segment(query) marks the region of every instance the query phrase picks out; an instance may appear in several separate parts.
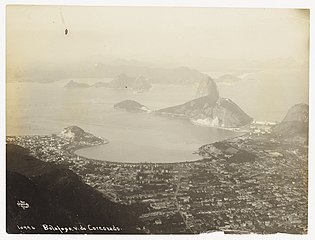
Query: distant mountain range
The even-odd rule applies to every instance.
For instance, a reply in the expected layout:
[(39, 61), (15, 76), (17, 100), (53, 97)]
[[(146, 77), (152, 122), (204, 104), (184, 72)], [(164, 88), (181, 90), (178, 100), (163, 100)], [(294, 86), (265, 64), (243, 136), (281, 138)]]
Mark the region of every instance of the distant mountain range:
[(139, 93), (144, 92), (150, 90), (152, 86), (148, 79), (141, 75), (136, 78), (134, 78), (130, 77), (125, 74), (118, 74), (112, 81), (108, 82), (97, 82), (91, 85), (90, 85), (86, 83), (80, 83), (73, 80), (71, 80), (63, 87), (72, 89), (79, 88), (88, 88), (92, 87), (101, 88), (124, 89), (129, 89)]
[[(94, 231), (84, 231), (76, 230), (68, 233), (141, 233), (136, 228), (139, 223), (137, 219), (136, 208), (132, 205), (128, 206), (112, 202), (104, 197), (101, 193), (84, 183), (80, 177), (70, 170), (65, 167), (51, 163), (44, 162), (34, 157), (30, 156), (27, 150), (19, 146), (8, 144), (6, 148), (6, 208), (7, 212), (6, 216), (7, 228), (7, 233), (61, 233), (58, 231), (46, 231), (42, 228), (42, 224), (48, 224), (63, 227), (74, 226), (78, 227), (82, 225), (86, 227), (89, 224), (93, 226), (115, 226), (120, 228), (120, 232), (106, 232), (98, 230)], [(19, 230), (16, 226), (33, 226), (36, 230), (29, 231), (26, 229)], [(28, 204), (28, 208), (24, 209), (18, 206), (22, 203)]]
[(153, 87), (152, 86), (148, 79), (146, 78), (142, 75), (139, 76), (135, 79), (134, 80), (132, 83), (132, 89), (137, 92), (144, 92), (149, 90)]
[(137, 92), (144, 92), (150, 90), (150, 89), (152, 86), (148, 80), (148, 79), (141, 75), (136, 78), (134, 78), (130, 77), (125, 74), (120, 74), (116, 76), (108, 85), (109, 88), (120, 89), (131, 89)]
[(133, 78), (130, 77), (125, 74), (120, 74), (116, 76), (115, 77), (109, 84), (108, 87), (118, 89), (125, 89), (130, 88), (131, 90), (131, 85), (133, 81)]
[(115, 77), (121, 74), (126, 74), (132, 78), (136, 78), (141, 75), (149, 78), (151, 83), (176, 84), (194, 83), (199, 81), (204, 75), (204, 74), (196, 70), (186, 67), (170, 68), (152, 67), (140, 65), (127, 64), (117, 65), (110, 65), (101, 63), (97, 63), (90, 71), (90, 77)]
[(170, 68), (162, 67), (158, 67), (146, 64), (138, 64), (131, 61), (109, 62), (104, 63), (100, 62), (88, 61), (84, 63), (82, 62), (67, 64), (67, 68), (62, 65), (58, 66), (57, 64), (51, 65), (48, 67), (37, 64), (34, 68), (24, 70), (8, 69), (8, 81), (16, 80), (19, 81), (42, 82), (51, 82), (63, 79), (76, 78), (114, 78), (121, 74), (125, 74), (131, 78), (135, 79), (143, 75), (145, 78), (150, 79), (150, 83), (161, 84), (176, 84), (197, 83), (204, 75), (204, 74), (196, 70), (186, 67), (176, 67)]
[[(103, 78), (105, 77), (112, 78), (120, 74), (124, 73), (132, 77), (143, 75), (151, 79), (151, 83), (165, 83), (172, 84), (188, 82), (194, 82), (202, 72), (228, 72), (238, 74), (242, 74), (247, 72), (258, 71), (269, 69), (290, 69), (307, 66), (307, 63), (302, 63), (296, 62), (294, 58), (289, 58), (267, 59), (262, 61), (245, 59), (219, 59), (199, 57), (188, 57), (180, 59), (177, 57), (173, 59), (164, 59), (161, 61), (157, 59), (143, 59), (142, 61), (121, 59), (108, 58), (98, 55), (94, 55), (87, 58), (69, 62), (65, 61), (61, 61), (57, 63), (41, 62), (34, 63), (31, 67), (26, 69), (21, 66), (8, 67), (7, 70), (8, 81), (14, 80), (23, 81), (46, 82), (50, 82), (68, 78)], [(183, 67), (177, 66), (188, 66), (191, 68)]]

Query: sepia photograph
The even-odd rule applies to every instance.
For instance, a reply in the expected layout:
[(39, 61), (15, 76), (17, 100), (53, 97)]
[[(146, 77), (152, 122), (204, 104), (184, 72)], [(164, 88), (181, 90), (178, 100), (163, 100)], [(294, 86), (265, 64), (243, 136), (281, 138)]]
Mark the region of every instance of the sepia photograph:
[(7, 234), (181, 234), (199, 235), (205, 233), (240, 234), (272, 234), (307, 235), (309, 231), (309, 110), (310, 8), (267, 8), (175, 6), (138, 6), (38, 5), (8, 4), (5, 9), (5, 172), (5, 226)]

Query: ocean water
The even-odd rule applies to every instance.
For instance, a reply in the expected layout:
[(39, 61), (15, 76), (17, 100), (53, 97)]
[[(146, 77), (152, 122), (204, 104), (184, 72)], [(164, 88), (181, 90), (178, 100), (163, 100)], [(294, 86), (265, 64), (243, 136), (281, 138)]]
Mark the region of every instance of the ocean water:
[[(220, 129), (197, 126), (188, 121), (181, 119), (175, 119), (147, 114), (135, 114), (119, 111), (113, 109), (114, 104), (127, 99), (135, 100), (153, 110), (176, 105), (194, 99), (196, 95), (198, 84), (192, 85), (154, 85), (150, 92), (136, 93), (129, 89), (117, 90), (103, 88), (67, 89), (63, 86), (70, 80), (92, 84), (99, 81), (107, 82), (112, 79), (96, 79), (80, 78), (78, 79), (66, 79), (50, 83), (12, 82), (6, 84), (6, 131), (6, 135), (45, 135), (59, 132), (64, 128), (72, 125), (76, 125), (93, 134), (107, 139), (111, 142), (105, 145), (78, 150), (77, 154), (95, 159), (122, 162), (172, 162), (193, 160), (200, 158), (193, 154), (201, 145), (229, 138), (237, 135), (237, 133)], [(242, 80), (237, 82), (223, 83), (217, 83), (220, 96), (230, 98), (248, 114), (256, 120), (261, 121), (281, 121), (290, 107), (301, 102), (308, 103), (308, 72), (303, 69), (284, 69), (280, 70), (257, 71), (238, 75)], [(207, 74), (215, 79), (226, 72), (212, 72)]]
[[(285, 116), (289, 108), (298, 103), (304, 103), (308, 104), (308, 100), (309, 94), (308, 90), (309, 84), (308, 73), (308, 69), (304, 67), (299, 68), (268, 69), (264, 70), (248, 72), (241, 74), (230, 72), (234, 75), (240, 77), (241, 80), (236, 82), (217, 83), (217, 86), (222, 97), (230, 98), (248, 114), (255, 119), (259, 121), (281, 121)], [(206, 74), (211, 76), (215, 79), (227, 73), (225, 72), (211, 72)]]
[[(154, 110), (179, 104), (194, 99), (197, 86), (191, 85), (176, 86), (164, 85), (154, 85), (150, 92), (142, 93), (135, 93), (130, 90), (116, 90), (103, 88), (67, 89), (63, 87), (70, 79), (49, 83), (7, 83), (6, 135), (45, 135), (60, 132), (63, 128), (73, 125), (77, 125), (86, 131), (109, 140), (108, 144), (87, 148), (80, 149), (76, 153), (81, 156), (101, 160), (117, 162), (169, 162), (190, 161), (199, 159), (199, 155), (193, 154), (201, 145), (237, 136), (235, 132), (219, 129), (203, 127), (194, 125), (189, 120), (170, 118), (144, 113), (130, 113), (113, 109), (115, 103), (128, 99), (135, 100)], [(92, 83), (101, 80), (91, 79), (75, 79), (76, 81)], [(106, 82), (108, 79), (100, 79)]]

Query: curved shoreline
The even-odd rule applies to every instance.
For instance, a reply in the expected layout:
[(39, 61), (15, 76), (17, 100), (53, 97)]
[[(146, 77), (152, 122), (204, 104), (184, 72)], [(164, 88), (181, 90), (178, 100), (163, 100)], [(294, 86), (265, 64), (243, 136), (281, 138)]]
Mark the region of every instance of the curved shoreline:
[[(203, 157), (198, 154), (199, 149), (203, 146), (205, 145), (212, 144), (216, 142), (221, 142), (239, 137), (248, 134), (247, 132), (238, 132), (236, 133), (240, 133), (236, 136), (233, 136), (220, 140), (204, 144), (203, 144), (194, 151), (192, 151), (192, 154), (194, 154), (198, 156), (198, 158), (194, 160), (187, 160), (181, 161), (181, 160), (174, 162), (121, 162), (108, 160), (104, 160), (87, 157), (76, 153), (79, 150), (94, 147), (96, 147), (110, 143), (110, 141), (106, 139), (104, 139), (106, 142), (99, 144), (91, 146), (87, 146), (79, 147), (72, 151), (73, 154), (79, 157), (84, 158), (90, 161), (104, 162), (114, 164), (127, 164), (131, 165), (136, 164), (157, 164), (161, 165), (170, 164), (180, 164), (191, 163), (203, 160)], [(227, 131), (235, 133), (237, 132), (236, 131), (225, 129), (220, 129)]]
[(82, 157), (84, 156), (81, 156), (75, 153), (76, 151), (87, 148), (95, 147), (108, 144), (110, 143), (110, 141), (106, 139), (99, 137), (99, 138), (103, 140), (103, 142), (99, 144), (92, 145), (78, 146), (74, 149), (71, 150), (71, 153), (77, 156)]

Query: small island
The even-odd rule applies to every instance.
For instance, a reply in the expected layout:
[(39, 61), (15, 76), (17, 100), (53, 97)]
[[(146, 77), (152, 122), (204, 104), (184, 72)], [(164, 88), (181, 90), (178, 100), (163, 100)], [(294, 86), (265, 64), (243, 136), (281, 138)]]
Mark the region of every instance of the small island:
[(97, 82), (92, 85), (91, 86), (91, 87), (100, 88), (104, 88), (108, 87), (109, 83), (107, 82)]
[(242, 80), (242, 78), (236, 76), (231, 74), (225, 74), (221, 76), (214, 80), (218, 83), (222, 83), (231, 84), (238, 82)]
[(144, 112), (150, 112), (150, 109), (147, 107), (133, 100), (126, 100), (113, 105), (116, 110), (117, 109), (124, 110), (130, 112), (135, 112), (139, 113)]
[(152, 86), (148, 79), (142, 75), (139, 75), (137, 78), (131, 77), (125, 74), (118, 74), (109, 84), (108, 82), (108, 86), (109, 88), (118, 89), (129, 89), (139, 93), (145, 92), (150, 90)]
[(74, 89), (77, 88), (88, 88), (91, 86), (85, 83), (82, 83), (76, 82), (72, 80), (71, 80), (63, 87), (68, 88)]

